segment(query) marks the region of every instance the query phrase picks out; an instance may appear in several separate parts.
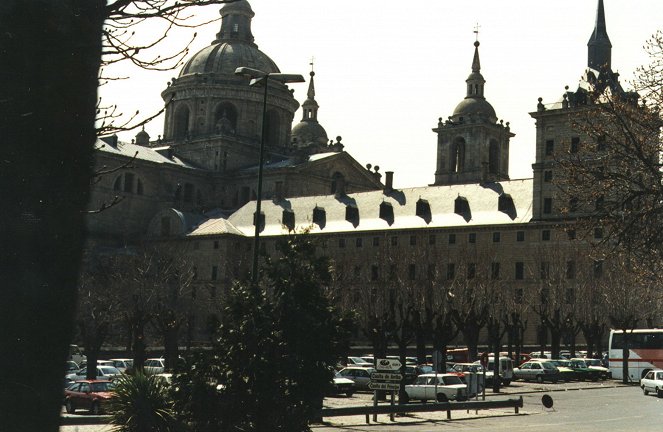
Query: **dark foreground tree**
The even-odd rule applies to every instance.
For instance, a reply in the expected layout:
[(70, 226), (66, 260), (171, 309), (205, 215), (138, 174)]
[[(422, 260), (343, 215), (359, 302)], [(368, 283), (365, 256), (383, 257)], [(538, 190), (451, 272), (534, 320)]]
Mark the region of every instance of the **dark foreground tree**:
[[(238, 284), (232, 289), (222, 314), (218, 337), (212, 352), (198, 358), (190, 372), (184, 374), (178, 379), (177, 409), (188, 422), (192, 422), (198, 430), (239, 431), (307, 431), (309, 422), (317, 416), (326, 389), (330, 385), (334, 365), (338, 357), (346, 351), (349, 332), (348, 320), (342, 317), (329, 300), (326, 290), (331, 279), (328, 259), (315, 257), (315, 248), (305, 236), (290, 236), (278, 246), (278, 257), (267, 259), (258, 288)], [(212, 415), (209, 411), (210, 407), (218, 408)]]

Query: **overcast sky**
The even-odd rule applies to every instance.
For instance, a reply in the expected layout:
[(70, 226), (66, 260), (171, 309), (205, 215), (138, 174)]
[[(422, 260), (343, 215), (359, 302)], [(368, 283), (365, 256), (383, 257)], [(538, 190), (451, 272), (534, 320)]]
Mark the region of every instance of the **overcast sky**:
[[(412, 1), (374, 0), (250, 0), (255, 15), (252, 30), (259, 48), (276, 62), (282, 72), (303, 74), (308, 79), (311, 57), (315, 58), (316, 99), (320, 106), (318, 118), (330, 138), (341, 135), (346, 150), (362, 164), (380, 165), (380, 172), (395, 171), (394, 187), (421, 186), (434, 182), (436, 137), (431, 129), (436, 127), (438, 117), (447, 118), (465, 95), (465, 80), (471, 70), (475, 25), (479, 24), (481, 71), (486, 80), (485, 95), (496, 111), (498, 118), (510, 123), (515, 137), (511, 140), (510, 175), (512, 179), (531, 177), (531, 164), (534, 158), (535, 123), (528, 113), (535, 110), (538, 96), (549, 104), (561, 98), (566, 84), (575, 89), (587, 63), (587, 43), (595, 23), (597, 0), (474, 0), (470, 2), (441, 0)], [(649, 62), (642, 45), (659, 29), (663, 29), (663, 0), (604, 0), (608, 34), (612, 43), (612, 68), (619, 72), (626, 87), (636, 67)], [(129, 80), (102, 87), (100, 93), (104, 100), (118, 104), (123, 112), (153, 113), (163, 105), (160, 93), (178, 72), (146, 72), (128, 69), (119, 73), (132, 76)], [(221, 26), (219, 21), (197, 29), (184, 31), (168, 42), (176, 45), (196, 31), (198, 35), (192, 47), (193, 53), (210, 44)], [(163, 118), (158, 118), (145, 127), (154, 140), (163, 131)], [(305, 100), (307, 84), (291, 84), (300, 103)], [(218, 16), (219, 7), (196, 10), (202, 19)], [(131, 141), (133, 132), (119, 135), (122, 140)], [(295, 114), (295, 124), (301, 120), (301, 110)]]

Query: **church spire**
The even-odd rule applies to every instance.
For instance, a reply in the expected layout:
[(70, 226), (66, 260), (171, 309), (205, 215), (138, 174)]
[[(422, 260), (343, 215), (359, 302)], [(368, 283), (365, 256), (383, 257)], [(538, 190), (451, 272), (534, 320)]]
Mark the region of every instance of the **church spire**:
[(311, 62), (311, 67), (309, 87), (308, 88), (306, 101), (304, 101), (302, 105), (303, 115), (302, 121), (310, 121), (317, 122), (317, 113), (319, 106), (315, 99), (315, 92), (314, 79), (315, 73), (313, 70), (313, 62)]
[(478, 40), (474, 42), (475, 49), (472, 64), (472, 73), (468, 77), (466, 81), (467, 85), (467, 93), (466, 98), (477, 98), (484, 99), (484, 90), (485, 80), (480, 72), (480, 61), (478, 48), (480, 44)]
[(588, 47), (588, 67), (597, 70), (611, 70), (611, 51), (612, 45), (607, 33), (603, 0), (598, 0), (598, 3), (595, 27), (587, 45)]

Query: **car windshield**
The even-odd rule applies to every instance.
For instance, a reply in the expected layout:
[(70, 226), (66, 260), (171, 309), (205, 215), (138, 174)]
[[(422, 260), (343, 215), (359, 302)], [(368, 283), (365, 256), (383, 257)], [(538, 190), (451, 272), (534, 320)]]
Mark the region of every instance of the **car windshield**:
[(461, 379), (457, 376), (444, 376), (446, 377), (442, 377), (442, 380), (445, 385), (451, 385), (462, 384), (462, 383)]
[(107, 375), (120, 374), (120, 371), (116, 368), (112, 366), (101, 366), (97, 368), (100, 370), (103, 375)]
[(598, 359), (589, 359), (585, 360), (586, 363), (587, 364), (590, 366), (601, 366), (601, 361)]
[(549, 362), (541, 362), (541, 364), (544, 369), (551, 370), (555, 368), (555, 365), (553, 363)]
[(110, 391), (114, 389), (114, 387), (113, 383), (109, 382), (97, 382), (93, 383), (90, 383), (92, 393), (93, 392), (106, 392)]
[(584, 361), (580, 360), (575, 360), (571, 361), (572, 368), (585, 368), (587, 367)]

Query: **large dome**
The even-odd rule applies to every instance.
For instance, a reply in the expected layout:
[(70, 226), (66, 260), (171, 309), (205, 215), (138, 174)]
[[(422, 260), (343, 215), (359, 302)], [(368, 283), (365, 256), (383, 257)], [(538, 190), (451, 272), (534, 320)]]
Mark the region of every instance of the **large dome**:
[(324, 146), (328, 145), (328, 138), (325, 130), (318, 122), (302, 121), (292, 128), (292, 138), (296, 140), (296, 146), (300, 147), (312, 144)]
[(242, 66), (256, 69), (271, 73), (276, 73), (280, 72), (276, 64), (253, 44), (249, 44), (241, 41), (223, 42), (215, 43), (194, 54), (181, 70), (179, 75), (180, 77), (191, 74), (200, 73), (200, 74), (211, 73), (230, 75), (234, 75), (236, 68)]
[(493, 123), (497, 122), (497, 118), (496, 113), (491, 104), (484, 99), (480, 98), (469, 97), (466, 98), (458, 104), (453, 113), (454, 120), (458, 120), (461, 117), (466, 117), (475, 116), (484, 117), (488, 119)]

